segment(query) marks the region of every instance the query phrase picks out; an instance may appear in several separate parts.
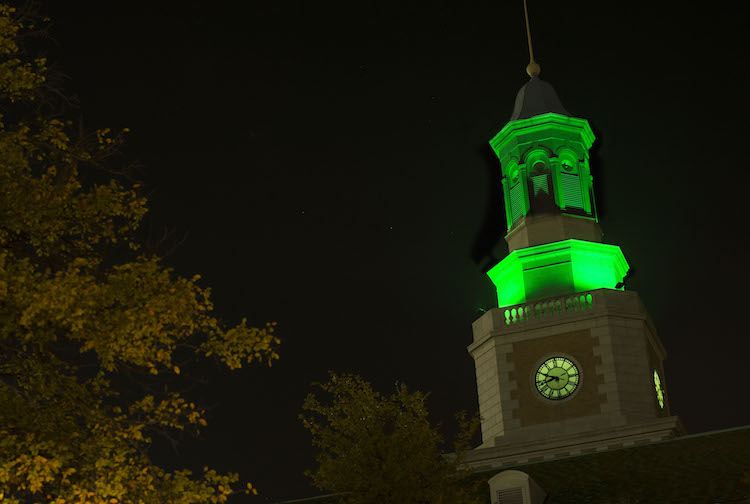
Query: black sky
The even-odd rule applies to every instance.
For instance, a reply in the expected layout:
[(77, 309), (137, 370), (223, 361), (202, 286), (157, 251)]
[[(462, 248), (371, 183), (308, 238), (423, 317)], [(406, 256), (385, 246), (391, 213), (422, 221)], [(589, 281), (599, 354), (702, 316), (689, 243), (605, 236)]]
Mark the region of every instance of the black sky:
[[(433, 3), (419, 7), (393, 2), (44, 2), (59, 48), (53, 52), (79, 98), (86, 127), (130, 127), (129, 155), (145, 164), (143, 177), (152, 194), (150, 223), (157, 229), (166, 224), (190, 237), (167, 261), (185, 276), (200, 273), (213, 289), (217, 309), (227, 320), (278, 321), (284, 343), (278, 365), (215, 376), (205, 395), (218, 404), (201, 444), (187, 443), (180, 460), (186, 464), (236, 471), (262, 489), (268, 501), (311, 495), (301, 471), (313, 463), (309, 439), (296, 417), (310, 382), (325, 379), (327, 370), (358, 372), (386, 393), (397, 379), (431, 394), (430, 407), (436, 419), (448, 422), (456, 409), (477, 410), (473, 363), (465, 348), (471, 341), (471, 322), (497, 301), (485, 273), (495, 241), (497, 260), (506, 253), (497, 166), (486, 143), (508, 120), (517, 90), (525, 83), (526, 48), (521, 1)], [(746, 377), (750, 355), (747, 290), (748, 112), (745, 20), (731, 6), (689, 9), (685, 3), (529, 0), (534, 44), (543, 79), (553, 84), (568, 111), (591, 122), (598, 139), (592, 166), (604, 240), (621, 246), (632, 268), (625, 287), (640, 293), (667, 349), (666, 376), (672, 409), (692, 433), (750, 423)]]

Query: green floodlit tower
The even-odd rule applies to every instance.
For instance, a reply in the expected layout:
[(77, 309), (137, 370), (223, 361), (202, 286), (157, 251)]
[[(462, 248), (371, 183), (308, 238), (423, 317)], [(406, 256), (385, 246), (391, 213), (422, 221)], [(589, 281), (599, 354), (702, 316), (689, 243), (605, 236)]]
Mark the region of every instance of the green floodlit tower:
[(487, 272), (497, 289), (498, 306), (503, 307), (600, 288), (621, 289), (629, 267), (619, 247), (601, 243), (602, 234), (598, 224), (589, 164), (589, 151), (595, 138), (587, 121), (570, 115), (564, 108), (552, 86), (539, 78), (539, 65), (529, 64), (530, 79), (518, 93), (510, 120), (489, 142), (501, 165), (503, 194), (508, 230), (506, 237), (510, 254)]
[[(637, 292), (623, 290), (623, 281), (629, 267), (619, 247), (603, 243), (597, 218), (588, 153), (595, 139), (587, 120), (573, 117), (563, 106), (551, 85), (539, 79), (540, 68), (533, 56), (525, 2), (530, 61), (527, 69), (530, 79), (518, 93), (510, 120), (489, 142), (500, 162), (508, 232), (505, 237), (510, 253), (487, 273), (497, 289), (499, 307), (488, 310), (472, 323), (473, 341), (467, 348), (475, 363), (479, 409), (481, 416), (482, 444), (465, 457), (469, 466), (500, 468), (666, 440), (685, 433), (677, 417), (671, 415), (663, 365), (667, 353)], [(531, 492), (517, 488), (531, 483), (489, 480), (493, 500), (503, 491)]]

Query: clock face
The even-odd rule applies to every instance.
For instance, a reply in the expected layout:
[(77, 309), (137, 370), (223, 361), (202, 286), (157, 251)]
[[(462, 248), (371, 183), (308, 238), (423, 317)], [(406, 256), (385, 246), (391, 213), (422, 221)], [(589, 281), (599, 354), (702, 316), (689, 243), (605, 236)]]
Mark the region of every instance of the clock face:
[(568, 358), (556, 356), (545, 360), (539, 367), (535, 375), (535, 381), (537, 389), (542, 396), (551, 400), (560, 400), (569, 397), (576, 389), (580, 382), (580, 374), (576, 365)]
[(656, 369), (654, 369), (653, 376), (656, 393), (659, 406), (663, 409), (664, 407), (664, 390), (662, 386), (661, 380), (658, 373)]

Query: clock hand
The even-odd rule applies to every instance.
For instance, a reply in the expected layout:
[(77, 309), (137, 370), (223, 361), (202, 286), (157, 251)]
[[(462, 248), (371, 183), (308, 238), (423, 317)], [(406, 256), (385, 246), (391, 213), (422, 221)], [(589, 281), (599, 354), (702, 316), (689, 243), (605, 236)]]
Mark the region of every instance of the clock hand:
[(544, 383), (544, 384), (548, 383), (554, 379), (555, 380), (559, 380), (559, 378), (557, 377), (551, 376), (545, 380), (539, 381), (536, 382), (539, 383)]

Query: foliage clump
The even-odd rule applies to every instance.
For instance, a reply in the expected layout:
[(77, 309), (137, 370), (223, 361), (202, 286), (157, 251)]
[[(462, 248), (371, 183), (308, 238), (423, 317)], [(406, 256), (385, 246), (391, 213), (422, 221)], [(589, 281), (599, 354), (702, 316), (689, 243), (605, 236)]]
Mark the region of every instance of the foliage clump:
[(313, 445), (319, 449), (316, 459), (318, 468), (307, 473), (318, 488), (341, 495), (344, 504), (467, 504), (484, 502), (484, 482), (475, 478), (472, 471), (462, 465), (464, 456), (479, 425), (479, 417), (467, 418), (464, 413), (458, 413), (459, 432), (454, 443), (455, 452), (449, 456), (442, 455), (443, 439), (437, 428), (430, 423), (425, 402), (428, 396), (419, 392), (409, 392), (406, 386), (399, 384), (393, 395), (383, 395), (373, 390), (372, 385), (357, 375), (331, 373), (328, 383), (316, 384), (319, 393), (308, 394), (303, 405), (304, 412), (300, 417), (304, 425), (312, 434)]
[[(55, 96), (46, 59), (30, 55), (23, 42), (43, 31), (45, 21), (32, 13), (0, 4), (0, 503), (100, 504), (105, 503), (163, 504), (220, 503), (239, 490), (237, 474), (220, 474), (206, 467), (199, 475), (186, 470), (168, 471), (153, 464), (148, 453), (154, 436), (186, 432), (196, 434), (206, 425), (205, 411), (173, 389), (188, 363), (211, 356), (232, 370), (254, 361), (269, 363), (278, 358), (273, 323), (264, 327), (228, 326), (214, 316), (209, 289), (199, 286), (199, 276), (184, 279), (163, 265), (159, 256), (145, 252), (135, 233), (148, 209), (138, 186), (111, 166), (127, 128), (115, 134), (109, 129), (82, 134), (51, 105)], [(256, 493), (249, 483), (241, 491)]]

